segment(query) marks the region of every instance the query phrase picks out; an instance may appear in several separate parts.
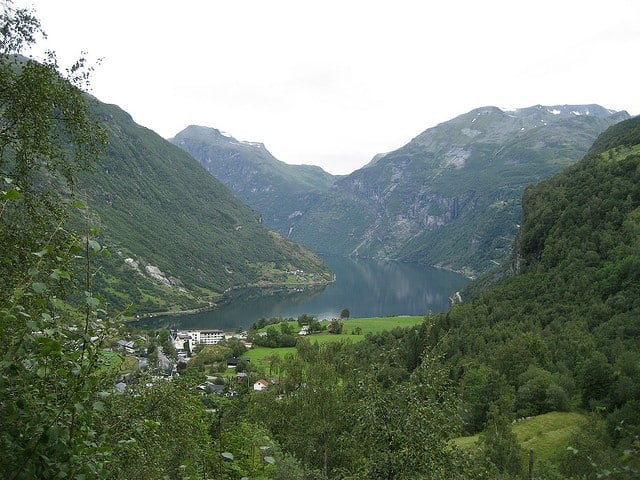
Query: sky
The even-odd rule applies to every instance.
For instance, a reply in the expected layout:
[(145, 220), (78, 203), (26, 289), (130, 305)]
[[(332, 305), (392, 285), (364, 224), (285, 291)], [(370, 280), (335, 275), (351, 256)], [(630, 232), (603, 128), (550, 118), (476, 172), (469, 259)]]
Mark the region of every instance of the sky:
[(142, 125), (169, 139), (191, 124), (214, 127), (244, 141), (262, 142), (275, 157), (289, 164), (316, 164), (332, 174), (347, 174), (367, 164), (376, 154), (396, 150), (425, 130), (478, 107), (491, 105), (510, 110), (534, 105), (595, 104), (640, 115), (640, 2), (636, 0), (396, 0), (392, 1), (362, 0), (14, 0), (14, 5), (32, 7), (48, 36), (37, 47), (55, 50), (61, 65), (69, 65), (85, 51), (90, 62), (96, 64), (89, 91), (103, 102), (117, 104)]

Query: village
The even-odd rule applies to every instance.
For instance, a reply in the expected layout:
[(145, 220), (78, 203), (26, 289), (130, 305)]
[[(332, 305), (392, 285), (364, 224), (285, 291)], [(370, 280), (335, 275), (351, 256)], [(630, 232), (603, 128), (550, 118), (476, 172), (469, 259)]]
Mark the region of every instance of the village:
[(307, 324), (290, 320), (276, 323), (274, 319), (264, 325), (260, 322), (253, 325), (250, 333), (242, 328), (230, 333), (220, 329), (188, 329), (168, 328), (153, 332), (140, 332), (116, 341), (110, 350), (128, 361), (129, 370), (122, 374), (116, 386), (117, 391), (125, 391), (129, 385), (136, 382), (140, 374), (146, 373), (150, 376), (146, 381), (149, 387), (158, 381), (169, 381), (173, 378), (182, 374), (188, 368), (203, 374), (204, 382), (197, 386), (198, 390), (217, 395), (233, 396), (240, 388), (251, 389), (257, 392), (267, 389), (274, 382), (250, 364), (251, 360), (243, 355), (256, 344), (263, 346), (295, 346), (297, 339), (324, 329), (338, 333), (338, 319), (334, 319), (329, 322), (322, 322), (302, 316), (303, 321), (310, 320)]

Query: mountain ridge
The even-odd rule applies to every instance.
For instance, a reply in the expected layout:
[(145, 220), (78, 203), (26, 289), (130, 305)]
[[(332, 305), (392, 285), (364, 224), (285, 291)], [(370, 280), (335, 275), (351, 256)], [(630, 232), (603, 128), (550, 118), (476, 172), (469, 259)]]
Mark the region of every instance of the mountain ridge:
[(112, 304), (134, 303), (139, 313), (171, 309), (188, 309), (211, 306), (226, 290), (242, 286), (268, 284), (287, 284), (288, 271), (303, 270), (316, 278), (304, 280), (311, 283), (327, 283), (332, 277), (318, 256), (260, 225), (260, 215), (240, 201), (226, 186), (205, 171), (191, 156), (150, 130), (135, 123), (129, 114), (116, 105), (108, 105), (95, 100), (91, 110), (100, 118), (109, 138), (106, 152), (97, 161), (92, 172), (82, 175), (79, 190), (94, 215), (104, 242), (112, 252), (110, 259), (104, 259), (103, 275), (96, 282)]
[[(629, 115), (625, 112), (614, 112), (595, 105), (538, 106), (508, 112), (494, 107), (481, 107), (424, 131), (408, 143), (347, 176), (336, 180), (329, 194), (304, 218), (299, 219), (291, 236), (318, 251), (390, 259), (420, 263), (459, 271), (473, 275), (490, 269), (494, 264), (503, 262), (508, 256), (519, 219), (520, 197), (525, 186), (547, 177), (579, 159), (604, 129)], [(332, 244), (314, 238), (313, 231), (325, 218), (332, 218), (318, 230), (342, 232), (342, 238)]]
[[(348, 175), (319, 177), (301, 186), (293, 167), (265, 154), (211, 128), (206, 138), (207, 127), (188, 127), (170, 140), (189, 153), (252, 207), (261, 212), (267, 225), (322, 254), (340, 255), (404, 261), (443, 268), (474, 276), (508, 260), (521, 215), (521, 197), (525, 187), (550, 176), (581, 158), (606, 128), (630, 116), (626, 111), (615, 111), (595, 104), (537, 105), (507, 111), (491, 105), (479, 107), (427, 129), (396, 150), (374, 156), (368, 164)], [(267, 172), (263, 166), (266, 162), (278, 168), (278, 175)], [(247, 156), (247, 148), (254, 150)]]
[(261, 142), (242, 142), (216, 128), (190, 125), (168, 141), (190, 153), (207, 171), (220, 180), (238, 196), (253, 208), (261, 212), (265, 224), (287, 236), (290, 216), (306, 210), (334, 181), (336, 177), (316, 166), (306, 165), (289, 165), (275, 158)]

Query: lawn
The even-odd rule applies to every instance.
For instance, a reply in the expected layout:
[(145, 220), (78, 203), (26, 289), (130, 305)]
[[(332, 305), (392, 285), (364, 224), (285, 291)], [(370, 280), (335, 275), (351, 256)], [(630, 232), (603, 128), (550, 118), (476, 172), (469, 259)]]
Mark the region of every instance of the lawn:
[[(424, 316), (393, 316), (391, 317), (357, 318), (348, 319), (344, 320), (344, 324), (343, 333), (338, 335), (325, 332), (310, 335), (304, 338), (311, 342), (321, 344), (338, 341), (351, 341), (355, 342), (360, 341), (369, 333), (378, 333), (396, 328), (403, 328), (422, 323), (424, 320)], [(287, 354), (296, 352), (295, 347), (278, 348), (258, 347), (254, 347), (245, 353), (243, 357), (249, 358), (254, 366), (263, 367), (267, 367), (269, 363), (269, 357), (276, 355), (283, 357)], [(359, 334), (353, 332), (359, 330)]]
[[(536, 462), (548, 460), (552, 460), (566, 451), (570, 441), (571, 436), (586, 419), (584, 415), (573, 412), (551, 412), (546, 414), (533, 417), (517, 422), (513, 426), (513, 430), (523, 449), (523, 461), (526, 461), (527, 452), (532, 448)], [(463, 450), (468, 450), (476, 447), (479, 437), (478, 435), (466, 437), (461, 437), (454, 439), (454, 443)]]

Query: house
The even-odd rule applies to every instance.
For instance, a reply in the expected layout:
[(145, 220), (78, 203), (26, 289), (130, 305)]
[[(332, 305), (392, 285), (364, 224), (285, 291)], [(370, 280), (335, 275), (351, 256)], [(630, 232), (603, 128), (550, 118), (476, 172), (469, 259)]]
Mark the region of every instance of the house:
[(250, 359), (245, 357), (238, 358), (236, 357), (228, 357), (226, 363), (227, 361), (227, 367), (230, 368), (234, 368), (238, 367), (239, 362), (241, 361), (245, 363), (245, 364), (250, 363)]
[(197, 342), (200, 344), (206, 344), (213, 345), (225, 340), (225, 335), (224, 330), (214, 329), (212, 330), (202, 330), (197, 332), (199, 333)]
[(225, 386), (211, 383), (206, 383), (207, 391), (216, 395), (223, 395)]
[(182, 331), (177, 331), (175, 330), (171, 332), (170, 336), (175, 349), (178, 351), (192, 351), (196, 344), (194, 339), (190, 332)]
[(262, 379), (261, 379), (254, 383), (253, 388), (254, 391), (261, 391), (266, 389), (267, 387), (268, 389), (269, 384), (266, 380)]
[(117, 340), (117, 345), (124, 350), (127, 354), (131, 354), (131, 355), (135, 353), (135, 343), (132, 341), (119, 340), (118, 342)]
[(227, 368), (236, 368), (238, 364), (238, 360), (240, 360), (236, 357), (229, 357), (231, 358), (227, 358), (226, 364), (227, 362)]

